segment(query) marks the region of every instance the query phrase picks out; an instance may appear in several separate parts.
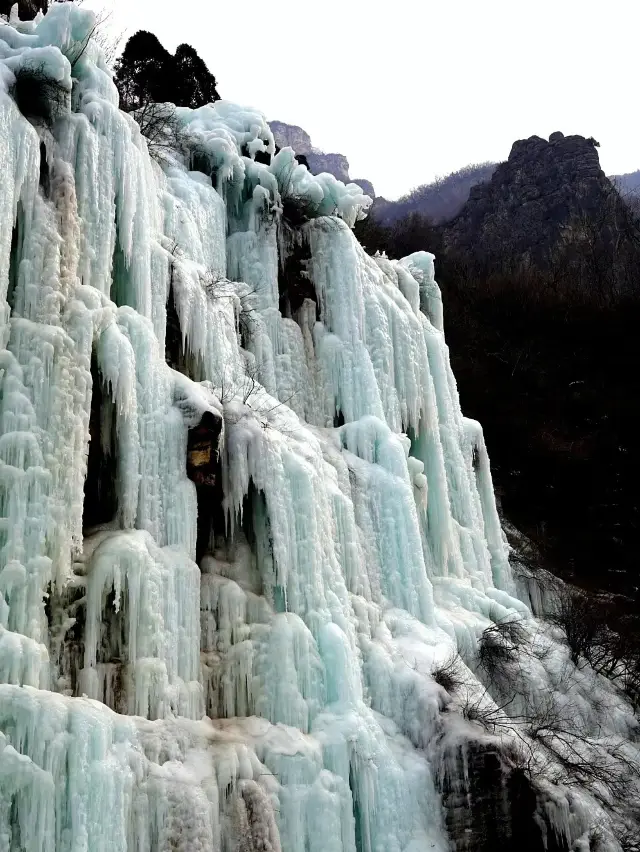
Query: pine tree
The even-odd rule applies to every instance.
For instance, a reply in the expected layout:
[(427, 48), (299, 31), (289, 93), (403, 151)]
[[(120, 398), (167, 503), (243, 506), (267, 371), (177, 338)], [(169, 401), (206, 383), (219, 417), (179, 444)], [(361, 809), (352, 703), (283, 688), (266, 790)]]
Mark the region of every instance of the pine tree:
[(155, 35), (145, 31), (138, 31), (128, 41), (121, 56), (117, 61), (115, 81), (120, 94), (120, 107), (127, 111), (139, 110), (151, 103), (171, 102), (178, 106), (195, 108), (220, 99), (216, 89), (216, 81), (204, 62), (190, 45), (184, 44), (179, 46), (174, 57), (163, 47)]
[(195, 108), (213, 102), (220, 99), (216, 89), (216, 79), (209, 71), (205, 63), (199, 56), (193, 47), (187, 44), (180, 44), (175, 53), (174, 97), (173, 102), (177, 105)]

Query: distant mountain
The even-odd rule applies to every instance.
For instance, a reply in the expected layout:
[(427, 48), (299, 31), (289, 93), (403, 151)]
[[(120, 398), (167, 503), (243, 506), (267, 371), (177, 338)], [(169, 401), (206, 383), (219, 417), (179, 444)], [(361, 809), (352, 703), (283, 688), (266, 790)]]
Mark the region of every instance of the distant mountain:
[[(440, 177), (428, 184), (422, 185), (395, 201), (390, 201), (379, 195), (369, 213), (381, 225), (390, 226), (413, 213), (425, 216), (435, 225), (442, 225), (455, 219), (465, 205), (474, 186), (487, 183), (491, 178), (497, 167), (498, 163), (487, 162), (466, 166), (444, 177)], [(640, 210), (640, 170), (627, 174), (610, 176), (610, 180), (618, 190), (623, 199), (637, 210)]]
[(611, 180), (614, 184), (627, 204), (640, 216), (640, 170), (633, 172), (620, 175), (611, 176)]
[[(302, 127), (275, 120), (269, 123), (278, 147), (288, 146), (305, 159), (312, 173), (329, 172), (341, 181), (358, 183), (375, 201), (368, 215), (376, 224), (388, 228), (411, 214), (419, 214), (447, 232), (449, 223), (458, 235), (454, 242), (459, 243), (462, 233), (469, 223), (453, 225), (472, 195), (474, 188), (489, 184), (497, 170), (501, 169), (501, 180), (513, 178), (512, 169), (503, 163), (485, 162), (465, 166), (450, 174), (418, 187), (394, 202), (377, 195), (370, 180), (350, 178), (348, 158), (339, 153), (326, 153), (313, 146), (311, 137)], [(608, 194), (610, 186), (600, 167), (594, 143), (581, 137), (555, 133), (548, 142), (537, 137), (515, 143), (508, 162), (523, 155), (534, 172), (540, 165), (543, 169), (537, 176), (527, 169), (523, 179), (529, 184), (528, 192), (539, 193), (536, 205), (530, 197), (512, 198), (515, 220), (527, 219), (520, 241), (525, 243), (531, 238), (529, 217), (535, 207), (542, 219), (546, 218), (545, 203), (556, 204), (561, 196), (564, 200), (560, 203), (569, 219), (587, 199), (574, 194), (574, 182), (590, 173), (592, 180), (597, 173), (601, 199)], [(627, 204), (640, 213), (640, 170), (609, 178)], [(551, 161), (546, 165), (536, 162), (550, 144), (546, 154)], [(563, 216), (559, 208), (552, 214), (551, 219)], [(561, 161), (558, 168), (553, 164), (558, 157)], [(519, 200), (525, 209), (517, 211)], [(509, 222), (508, 229), (516, 227), (515, 222)], [(482, 191), (474, 198), (485, 197)]]
[(301, 127), (274, 120), (269, 123), (278, 148), (291, 147), (297, 155), (304, 156), (313, 175), (326, 172), (334, 175), (337, 179), (346, 183), (355, 182), (369, 195), (373, 198), (375, 194), (373, 184), (367, 179), (354, 179), (349, 177), (349, 163), (346, 157), (339, 153), (326, 153), (313, 146), (309, 134)]
[(640, 168), (639, 170), (629, 173), (611, 176), (610, 179), (617, 187), (620, 193), (624, 196), (628, 194), (631, 195), (640, 195)]
[(371, 212), (376, 221), (388, 227), (413, 212), (427, 217), (435, 224), (441, 224), (454, 218), (460, 211), (468, 199), (472, 187), (478, 184), (488, 182), (496, 168), (496, 163), (487, 162), (467, 166), (445, 177), (439, 178), (429, 184), (421, 185), (396, 201), (389, 201), (382, 197), (377, 198)]

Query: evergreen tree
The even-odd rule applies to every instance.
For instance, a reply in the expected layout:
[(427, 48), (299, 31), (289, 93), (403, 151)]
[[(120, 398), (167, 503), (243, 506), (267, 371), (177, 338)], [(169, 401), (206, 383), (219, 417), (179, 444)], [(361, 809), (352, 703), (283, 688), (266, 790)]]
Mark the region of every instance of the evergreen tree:
[(216, 89), (216, 81), (204, 62), (190, 45), (184, 44), (179, 46), (174, 57), (163, 47), (155, 35), (145, 31), (138, 31), (128, 41), (121, 56), (117, 61), (115, 81), (120, 94), (120, 107), (127, 111), (139, 110), (151, 103), (171, 102), (178, 106), (198, 107), (220, 99)]
[(175, 68), (173, 89), (174, 93), (173, 102), (177, 105), (190, 107), (195, 109), (202, 105), (214, 102), (220, 99), (216, 89), (216, 79), (209, 71), (205, 63), (199, 56), (193, 47), (187, 44), (182, 44), (177, 47), (174, 62)]

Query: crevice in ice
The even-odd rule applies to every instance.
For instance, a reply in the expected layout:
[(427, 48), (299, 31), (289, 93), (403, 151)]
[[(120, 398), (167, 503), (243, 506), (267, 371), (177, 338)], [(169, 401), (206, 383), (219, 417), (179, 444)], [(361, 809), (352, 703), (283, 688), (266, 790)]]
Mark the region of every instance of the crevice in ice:
[(217, 182), (219, 169), (212, 161), (211, 158), (206, 151), (194, 145), (189, 148), (189, 167), (191, 171), (199, 172), (207, 176), (211, 181), (212, 187), (218, 188)]
[(351, 798), (353, 815), (355, 827), (355, 842), (356, 852), (364, 852), (362, 830), (362, 819), (361, 810), (358, 804), (357, 797), (357, 783), (355, 777), (355, 769), (353, 763), (349, 763), (349, 788), (351, 792)]
[[(55, 690), (70, 697), (80, 694), (79, 676), (82, 669), (85, 651), (84, 640), (86, 625), (86, 599), (84, 581), (80, 575), (76, 575), (73, 582), (63, 590), (58, 590), (50, 583), (45, 600), (45, 613), (49, 624), (50, 648), (50, 655), (55, 674), (54, 684)], [(76, 569), (84, 566), (75, 565)]]
[(197, 679), (199, 672), (199, 597), (200, 575), (197, 565), (176, 547), (158, 547), (149, 533), (138, 530), (124, 531), (103, 531), (84, 544), (90, 555), (87, 565), (87, 625), (85, 633), (85, 656), (82, 677), (82, 692), (103, 702), (120, 700), (123, 683), (126, 690), (127, 713), (160, 719), (172, 712), (188, 718), (199, 718), (202, 714), (203, 690)]
[(22, 254), (23, 228), (24, 213), (22, 203), (18, 202), (16, 215), (12, 230), (8, 278), (8, 283), (6, 299), (12, 315), (15, 311), (16, 292), (19, 279), (19, 271)]
[(44, 142), (41, 140), (40, 147), (40, 161), (39, 184), (43, 194), (47, 199), (50, 195), (51, 186), (50, 175), (50, 171), (46, 147)]
[(276, 612), (287, 612), (287, 597), (286, 588), (279, 582), (274, 562), (273, 545), (273, 537), (265, 493), (250, 482), (243, 504), (242, 513), (242, 529), (244, 537), (255, 554), (258, 570), (261, 577), (265, 595)]
[(127, 659), (123, 657), (123, 649), (127, 649), (129, 612), (127, 593), (123, 595), (121, 603), (115, 589), (110, 589), (104, 603), (99, 643), (95, 665), (101, 684), (99, 699), (116, 712), (126, 714), (128, 710), (126, 677)]
[(99, 370), (97, 357), (94, 351), (91, 361), (92, 396), (89, 423), (89, 448), (87, 464), (87, 473), (84, 483), (83, 529), (87, 530), (103, 524), (108, 524), (114, 520), (117, 514), (117, 460), (116, 437), (116, 408), (110, 394), (105, 387)]
[(199, 424), (188, 431), (187, 443), (187, 476), (195, 484), (197, 499), (197, 519), (196, 562), (199, 563), (204, 555), (209, 553), (213, 542), (224, 533), (225, 523), (223, 508), (222, 473), (219, 446), (222, 424), (221, 417), (216, 417), (210, 412), (205, 412)]
[(278, 224), (278, 237), (279, 259), (278, 277), (279, 307), (282, 317), (292, 318), (301, 307), (305, 299), (309, 299), (317, 304), (317, 298), (313, 282), (310, 280), (307, 267), (311, 256), (309, 243), (304, 231), (298, 226), (292, 226), (283, 218)]
[(266, 151), (257, 151), (254, 156), (255, 162), (268, 166), (270, 165), (272, 160), (272, 156), (270, 152)]
[(114, 304), (119, 307), (130, 304), (131, 299), (130, 294), (132, 289), (130, 285), (128, 270), (128, 264), (124, 253), (121, 247), (119, 238), (116, 232), (113, 248), (113, 254), (111, 268), (111, 283), (109, 297)]
[(166, 311), (165, 357), (166, 362), (170, 367), (188, 376), (186, 365), (186, 356), (183, 335), (180, 326), (179, 318), (175, 303), (174, 288), (170, 283)]

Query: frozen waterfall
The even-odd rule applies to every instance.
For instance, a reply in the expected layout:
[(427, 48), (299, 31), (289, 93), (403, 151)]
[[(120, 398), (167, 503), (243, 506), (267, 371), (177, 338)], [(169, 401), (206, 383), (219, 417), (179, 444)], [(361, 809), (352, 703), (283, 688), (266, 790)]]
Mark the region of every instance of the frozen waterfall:
[[(596, 695), (610, 704), (603, 736), (629, 740), (634, 715), (603, 679), (574, 668), (559, 634), (532, 617), (530, 599), (512, 577), (481, 427), (462, 415), (447, 350), (433, 256), (423, 251), (401, 260), (367, 256), (350, 229), (371, 203), (358, 187), (308, 173), (288, 148), (278, 152), (263, 114), (224, 101), (195, 110), (175, 109), (180, 148), (154, 157), (133, 118), (119, 111), (116, 88), (92, 33), (92, 12), (63, 2), (32, 22), (0, 25), (0, 852), (418, 852), (468, 848), (454, 835), (475, 759), (489, 749), (500, 753), (512, 708), (474, 660), (484, 630), (512, 621), (542, 653), (524, 655), (517, 670), (532, 695), (570, 697), (589, 724)], [(604, 848), (617, 850), (604, 798), (553, 780), (553, 757), (543, 756), (530, 816), (545, 849), (588, 849), (597, 823)], [(454, 657), (461, 685), (452, 696), (433, 675)], [(476, 722), (468, 707), (485, 707), (505, 721), (499, 735)]]

